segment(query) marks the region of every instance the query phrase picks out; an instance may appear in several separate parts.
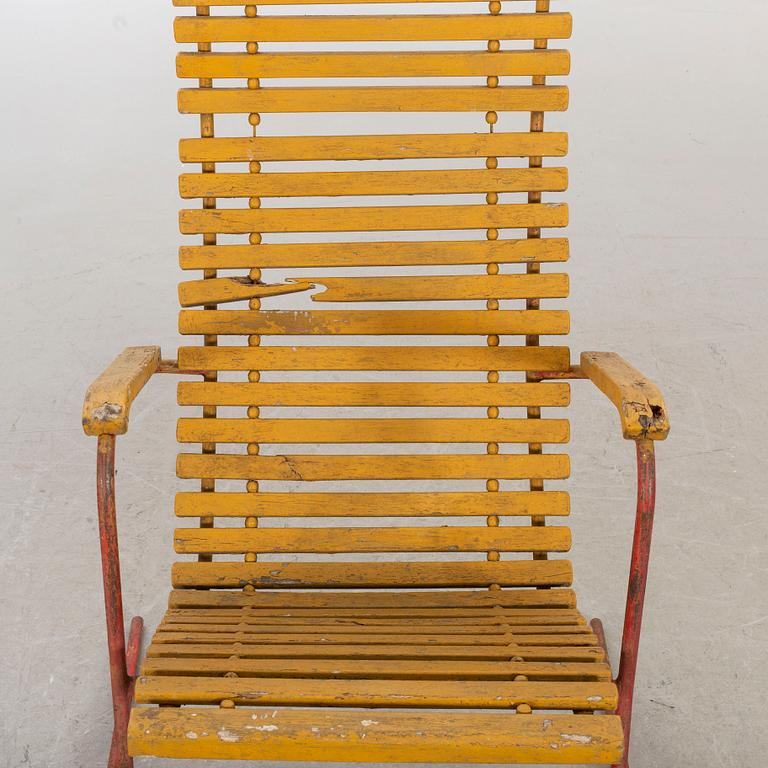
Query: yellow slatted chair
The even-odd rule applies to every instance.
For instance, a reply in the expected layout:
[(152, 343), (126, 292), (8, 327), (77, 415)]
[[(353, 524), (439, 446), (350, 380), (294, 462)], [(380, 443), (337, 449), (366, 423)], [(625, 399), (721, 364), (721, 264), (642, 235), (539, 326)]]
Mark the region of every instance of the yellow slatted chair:
[[(587, 353), (572, 367), (568, 348), (544, 340), (567, 333), (567, 240), (544, 232), (567, 225), (566, 203), (541, 197), (566, 190), (566, 134), (544, 130), (544, 113), (567, 109), (569, 53), (548, 43), (570, 37), (571, 17), (543, 0), (514, 2), (506, 14), (497, 1), (467, 15), (418, 14), (393, 0), (389, 15), (278, 16), (270, 6), (293, 0), (265, 0), (261, 9), (231, 0), (173, 0), (187, 13), (176, 20), (180, 111), (199, 117), (199, 136), (181, 141), (181, 195), (191, 205), (180, 213), (181, 232), (203, 240), (180, 247), (181, 266), (198, 278), (180, 283), (180, 332), (198, 343), (180, 348), (177, 360), (161, 360), (159, 347), (129, 348), (90, 387), (84, 409), (85, 432), (98, 437), (98, 496), (115, 724), (108, 766), (126, 768), (135, 756), (298, 761), (595, 764), (627, 765), (632, 696), (654, 501), (653, 443), (669, 431), (663, 401), (656, 387), (614, 354)], [(599, 620), (588, 624), (576, 608), (570, 562), (557, 555), (570, 548), (568, 494), (556, 482), (568, 477), (567, 379), (590, 378), (618, 407), (624, 436), (638, 444), (638, 504), (621, 660), (613, 679)], [(179, 404), (195, 409), (178, 422), (178, 476), (190, 484), (176, 498), (175, 551), (193, 556), (173, 565), (169, 607), (137, 672), (142, 619), (124, 633), (114, 500), (115, 436), (126, 431), (131, 403), (153, 373), (195, 374), (178, 386)], [(408, 131), (372, 132), (379, 113), (408, 113)]]

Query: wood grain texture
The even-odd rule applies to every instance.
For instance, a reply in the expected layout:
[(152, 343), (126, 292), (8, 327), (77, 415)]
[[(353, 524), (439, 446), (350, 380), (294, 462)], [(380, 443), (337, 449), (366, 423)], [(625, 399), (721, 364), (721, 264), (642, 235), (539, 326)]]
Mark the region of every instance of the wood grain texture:
[(182, 246), (179, 251), (181, 269), (211, 269), (230, 268), (331, 267), (470, 264), (562, 262), (567, 260), (569, 255), (568, 240), (561, 238), (543, 238), (539, 239), (511, 239), (490, 241), (381, 242), (313, 243), (241, 245)]
[(531, 455), (321, 455), (310, 454), (269, 456), (234, 455), (209, 455), (182, 453), (177, 456), (177, 476), (185, 479), (202, 478), (314, 481), (320, 480), (415, 479), (565, 479), (569, 474), (569, 457), (563, 454)]
[(182, 162), (233, 162), (266, 161), (403, 159), (421, 158), (500, 157), (564, 157), (568, 149), (568, 135), (561, 132), (548, 132), (534, 133), (509, 132), (501, 133), (359, 135), (341, 136), (276, 136), (197, 138), (181, 139), (179, 146), (179, 155)]
[(524, 492), (526, 491), (489, 493), (483, 492), (470, 492), (416, 493), (412, 492), (382, 493), (361, 492), (351, 493), (271, 493), (261, 492), (257, 494), (218, 492), (214, 494), (184, 492), (176, 494), (174, 510), (178, 517), (212, 516), (217, 517), (374, 517), (477, 516), (521, 516), (542, 515), (565, 516), (569, 511), (568, 493), (556, 491)]
[(464, 587), (487, 587), (494, 583), (503, 587), (544, 586), (559, 587), (571, 585), (572, 577), (571, 563), (566, 560), (529, 560), (523, 561), (476, 562), (279, 563), (187, 562), (175, 562), (172, 569), (173, 587), (186, 587), (241, 588), (249, 584), (257, 589), (383, 589), (410, 588), (430, 589)]
[(264, 16), (251, 18), (237, 17), (177, 17), (174, 23), (175, 40), (180, 43), (211, 42), (330, 42), (471, 40), (567, 39), (571, 35), (572, 21), (570, 13), (515, 13), (496, 16), (484, 15), (371, 15), (349, 16), (334, 15), (322, 16)]

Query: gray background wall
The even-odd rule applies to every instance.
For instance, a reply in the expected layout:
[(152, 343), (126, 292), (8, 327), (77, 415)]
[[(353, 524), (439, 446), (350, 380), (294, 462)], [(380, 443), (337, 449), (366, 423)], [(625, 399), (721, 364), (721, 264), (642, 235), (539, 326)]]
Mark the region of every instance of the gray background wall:
[[(618, 350), (663, 387), (674, 427), (671, 439), (659, 447), (660, 479), (657, 529), (637, 692), (633, 755), (634, 768), (761, 765), (766, 755), (768, 616), (766, 575), (765, 333), (766, 179), (768, 175), (765, 41), (768, 7), (764, 0), (624, 3), (592, 0), (575, 5), (571, 129), (572, 349)], [(4, 366), (0, 418), (4, 478), (0, 498), (0, 561), (4, 579), (0, 600), (0, 765), (8, 768), (103, 765), (111, 730), (94, 494), (94, 443), (81, 434), (78, 416), (85, 387), (114, 355), (128, 344), (159, 343), (170, 354), (176, 344), (176, 139), (186, 128), (176, 114), (170, 2), (60, 2), (0, 4), (3, 67), (2, 176), (0, 195)], [(576, 578), (583, 612), (604, 617), (614, 658), (619, 637), (631, 527), (634, 470), (632, 446), (621, 440), (613, 408), (587, 383), (574, 383), (572, 454)], [(131, 433), (119, 443), (118, 488), (127, 610), (156, 623), (166, 600), (171, 549), (175, 379), (159, 377), (144, 391), (133, 413)]]

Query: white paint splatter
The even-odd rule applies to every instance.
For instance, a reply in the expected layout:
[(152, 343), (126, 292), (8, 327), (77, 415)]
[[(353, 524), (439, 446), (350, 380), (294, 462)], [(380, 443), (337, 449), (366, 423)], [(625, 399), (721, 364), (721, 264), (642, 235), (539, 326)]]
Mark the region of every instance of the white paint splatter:
[(592, 737), (587, 735), (575, 734), (561, 733), (560, 736), (563, 740), (576, 742), (582, 744), (588, 744), (592, 743)]
[(249, 726), (253, 729), (259, 731), (277, 731), (279, 726), (273, 725), (262, 725), (260, 726)]
[(226, 729), (222, 729), (217, 732), (218, 738), (222, 741), (230, 743), (235, 743), (239, 742), (240, 738), (238, 735)]
[(198, 738), (198, 734), (197, 733), (193, 731), (188, 731), (185, 735), (187, 739), (193, 739), (193, 740)]
[(372, 720), (361, 720), (361, 724), (366, 727), (373, 725), (378, 724), (378, 721)]

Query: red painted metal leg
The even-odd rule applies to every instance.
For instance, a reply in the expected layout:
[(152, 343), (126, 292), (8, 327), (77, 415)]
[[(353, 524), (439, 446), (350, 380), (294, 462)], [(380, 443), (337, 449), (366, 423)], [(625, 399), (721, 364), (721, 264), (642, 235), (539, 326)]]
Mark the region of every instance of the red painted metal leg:
[(126, 652), (126, 661), (127, 673), (130, 678), (134, 678), (136, 675), (137, 666), (140, 653), (142, 632), (143, 630), (143, 617), (137, 616), (132, 619), (129, 631)]
[(628, 768), (633, 697), (638, 651), (652, 534), (655, 500), (655, 459), (653, 442), (649, 440), (638, 440), (637, 445), (638, 486), (637, 493), (637, 508), (626, 604), (619, 669), (616, 681), (618, 688), (618, 713), (623, 721), (625, 748), (623, 761), (615, 768)]
[[(98, 439), (97, 460), (97, 497), (105, 606), (114, 720), (114, 730), (107, 768), (132, 768), (133, 762), (127, 751), (127, 727), (130, 713), (132, 682), (128, 672), (122, 602), (115, 499), (115, 435), (100, 435)], [(138, 654), (138, 642), (134, 642), (135, 652), (132, 662), (135, 669), (135, 660)]]

